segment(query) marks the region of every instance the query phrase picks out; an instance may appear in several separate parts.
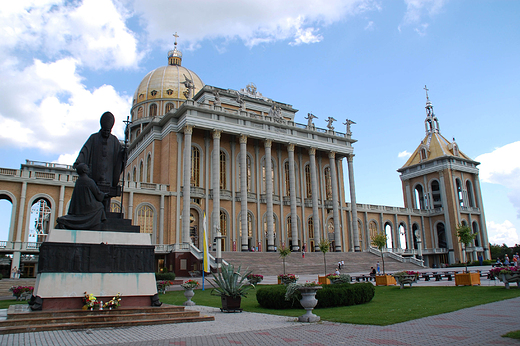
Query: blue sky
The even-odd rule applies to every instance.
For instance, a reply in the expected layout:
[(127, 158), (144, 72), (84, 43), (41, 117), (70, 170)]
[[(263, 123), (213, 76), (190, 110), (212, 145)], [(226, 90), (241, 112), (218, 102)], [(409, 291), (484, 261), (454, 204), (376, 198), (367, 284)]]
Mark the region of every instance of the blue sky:
[[(424, 84), (428, 86), (430, 98), (439, 121), (442, 135), (450, 140), (455, 137), (461, 151), (480, 162), (480, 176), (490, 242), (511, 245), (520, 242), (520, 150), (518, 106), (520, 87), (519, 49), (520, 45), (520, 1), (415, 0), (391, 1), (354, 0), (244, 1), (110, 1), (106, 0), (76, 1), (35, 0), (11, 2), (0, 7), (0, 168), (18, 168), (25, 159), (71, 163), (89, 134), (98, 130), (100, 115), (107, 109), (115, 114), (119, 124), (114, 133), (122, 137), (122, 121), (129, 113), (132, 95), (146, 73), (167, 63), (166, 52), (173, 47), (173, 32), (179, 32), (179, 47), (183, 53), (183, 65), (197, 73), (205, 83), (223, 88), (240, 89), (253, 82), (264, 96), (292, 105), (299, 110), (295, 120), (302, 123), (308, 111), (318, 116), (316, 126), (325, 127), (329, 115), (337, 119), (336, 129), (344, 129), (340, 122), (348, 118), (356, 122), (352, 129), (356, 143), (354, 165), (358, 203), (403, 206), (401, 183), (397, 171), (424, 138), (425, 100)], [(4, 239), (9, 216), (4, 201), (0, 206), (0, 238)]]

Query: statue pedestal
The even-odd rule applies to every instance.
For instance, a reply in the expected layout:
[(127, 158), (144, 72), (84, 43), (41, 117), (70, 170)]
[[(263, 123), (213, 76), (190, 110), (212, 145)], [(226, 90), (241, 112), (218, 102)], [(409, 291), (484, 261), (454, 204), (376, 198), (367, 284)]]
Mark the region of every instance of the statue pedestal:
[(44, 310), (55, 309), (80, 309), (83, 305), (84, 292), (91, 293), (99, 300), (108, 301), (118, 293), (122, 296), (121, 306), (128, 307), (150, 306), (161, 303), (158, 300), (154, 268), (154, 247), (151, 243), (150, 234), (138, 233), (95, 231), (86, 231), (54, 229), (49, 232), (47, 240), (41, 244), (38, 267), (38, 272), (32, 302), (36, 302), (31, 308)]

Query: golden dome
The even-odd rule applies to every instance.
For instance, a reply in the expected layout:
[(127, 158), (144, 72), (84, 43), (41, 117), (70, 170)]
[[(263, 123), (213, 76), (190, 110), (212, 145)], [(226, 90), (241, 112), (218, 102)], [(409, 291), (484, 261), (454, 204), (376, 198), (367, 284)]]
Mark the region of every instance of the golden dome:
[(166, 66), (160, 67), (148, 73), (142, 80), (134, 94), (133, 105), (149, 100), (160, 99), (169, 99), (186, 100), (184, 93), (187, 89), (184, 83), (187, 79), (192, 80), (194, 87), (192, 94), (192, 97), (203, 88), (204, 84), (198, 75), (192, 71), (179, 65), (168, 65)]

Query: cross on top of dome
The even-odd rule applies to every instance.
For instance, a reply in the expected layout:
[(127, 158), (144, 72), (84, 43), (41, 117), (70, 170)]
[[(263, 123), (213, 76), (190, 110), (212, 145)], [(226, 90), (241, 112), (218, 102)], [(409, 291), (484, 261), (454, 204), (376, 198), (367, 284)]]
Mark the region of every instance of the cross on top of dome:
[(173, 35), (175, 38), (174, 45), (174, 49), (169, 51), (168, 54), (168, 64), (171, 65), (176, 65), (180, 66), (181, 65), (182, 57), (182, 52), (177, 49), (177, 39), (179, 36), (176, 31)]

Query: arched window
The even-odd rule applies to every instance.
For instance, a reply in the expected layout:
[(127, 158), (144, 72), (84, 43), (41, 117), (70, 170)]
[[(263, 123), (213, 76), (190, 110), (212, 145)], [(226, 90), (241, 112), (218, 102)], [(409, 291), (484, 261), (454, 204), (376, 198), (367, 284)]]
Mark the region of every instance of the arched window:
[(457, 194), (458, 198), (459, 206), (463, 207), (465, 206), (464, 202), (463, 193), (462, 187), (460, 179), (456, 178), (456, 182)]
[(137, 170), (135, 166), (134, 165), (133, 172), (133, 181), (136, 182), (137, 182)]
[(153, 103), (155, 104), (150, 105), (149, 110), (149, 117), (152, 117), (157, 116), (157, 104)]
[(384, 229), (385, 229), (385, 233), (387, 237), (387, 242), (386, 246), (388, 249), (392, 249), (393, 247), (393, 233), (392, 226), (390, 223), (386, 223)]
[(152, 159), (150, 153), (147, 157), (146, 172), (146, 182), (152, 183), (151, 182), (151, 171), (152, 167), (151, 163)]
[(425, 209), (425, 205), (424, 194), (422, 185), (418, 184), (415, 186), (414, 193), (414, 207), (417, 209)]
[(358, 220), (358, 233), (359, 241), (361, 249), (364, 249), (364, 229), (362, 221), (359, 218)]
[(471, 207), (475, 207), (476, 204), (475, 203), (474, 197), (473, 188), (472, 184), (470, 180), (467, 180), (466, 183), (466, 190), (467, 190), (469, 206)]
[(418, 234), (420, 238), (419, 230), (419, 226), (418, 225), (414, 223), (412, 227), (413, 241), (413, 243), (414, 249), (418, 249), (418, 236), (417, 238)]
[(191, 186), (200, 186), (200, 151), (198, 147), (192, 146), (191, 155), (191, 180), (190, 182)]
[(131, 174), (129, 171), (127, 174), (127, 181), (131, 181)]
[(313, 216), (309, 217), (307, 226), (308, 232), (308, 237), (309, 239), (313, 239), (314, 237), (314, 227)]
[(407, 237), (405, 225), (402, 222), (398, 227), (400, 244), (401, 249), (407, 249)]
[(227, 157), (225, 152), (221, 150), (220, 153), (220, 189), (226, 190), (227, 186)]
[[(264, 214), (263, 223), (263, 228), (266, 239), (267, 239), (268, 236), (267, 231), (268, 233), (267, 226), (267, 218), (266, 214)], [(276, 231), (277, 219), (276, 214), (273, 213), (273, 231), (274, 239), (276, 239)]]
[(166, 104), (165, 109), (165, 113), (167, 113), (171, 111), (173, 108), (174, 110), (174, 104), (170, 102)]
[(140, 232), (143, 233), (153, 233), (154, 225), (154, 213), (152, 208), (148, 205), (140, 205), (136, 211), (137, 215), (137, 223), (140, 227)]
[(433, 203), (433, 208), (438, 208), (442, 207), (442, 203), (440, 187), (438, 180), (433, 180), (431, 183), (431, 187)]
[(110, 212), (117, 213), (121, 213), (121, 204), (117, 201), (111, 200), (110, 207)]
[(284, 173), (285, 191), (285, 196), (290, 196), (290, 174), (289, 163), (287, 160), (284, 164)]
[(140, 182), (144, 182), (144, 166), (143, 161), (141, 161), (139, 167), (139, 180)]
[[(248, 236), (249, 237), (251, 238), (253, 235), (253, 217), (251, 212), (248, 212), (247, 217)], [(239, 230), (240, 238), (242, 235), (242, 226), (241, 217), (240, 215), (238, 221), (239, 226)]]
[(137, 117), (138, 119), (143, 118), (143, 107), (139, 107), (137, 113)]
[(326, 199), (328, 200), (332, 200), (332, 187), (331, 172), (330, 167), (326, 167), (324, 171), (325, 183)]
[(475, 246), (478, 247), (480, 246), (478, 231), (479, 233), (479, 229), (478, 224), (475, 220), (472, 224), (473, 234), (476, 234), (474, 241)]
[(420, 153), (420, 157), (421, 161), (423, 161), (427, 159), (427, 152), (425, 148), (421, 148)]
[(227, 216), (225, 212), (221, 211), (220, 212), (220, 231), (222, 236), (227, 236), (227, 226), (228, 222), (227, 221)]
[(370, 221), (369, 224), (369, 231), (370, 239), (377, 235), (378, 231), (377, 230), (377, 225), (375, 221)]
[(311, 175), (310, 164), (306, 164), (308, 165), (305, 165), (305, 178), (306, 194), (306, 198), (311, 198), (312, 196), (311, 179)]
[(51, 214), (51, 203), (47, 199), (43, 198), (39, 198), (33, 203), (31, 207), (29, 237), (28, 242), (43, 242), (50, 229), (52, 220), (50, 220)]
[(447, 248), (447, 244), (445, 231), (445, 227), (443, 223), (441, 222), (439, 222), (436, 227), (437, 231), (438, 244), (438, 248)]

